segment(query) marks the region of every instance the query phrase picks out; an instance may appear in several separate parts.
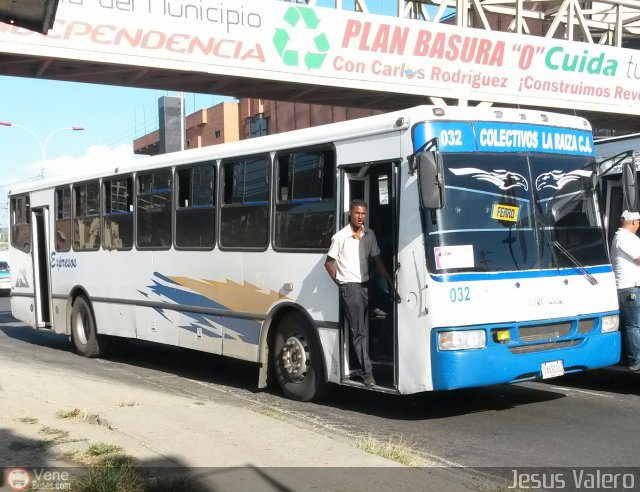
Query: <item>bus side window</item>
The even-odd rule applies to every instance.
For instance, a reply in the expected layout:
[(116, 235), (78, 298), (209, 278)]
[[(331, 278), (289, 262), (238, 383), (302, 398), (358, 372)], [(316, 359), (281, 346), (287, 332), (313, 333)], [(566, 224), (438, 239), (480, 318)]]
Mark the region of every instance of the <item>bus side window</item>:
[(291, 249), (328, 249), (334, 229), (335, 215), (335, 156), (333, 150), (322, 150), (318, 151), (298, 151), (277, 155), (277, 193), (274, 244), (276, 248)]
[(103, 245), (105, 249), (128, 250), (132, 248), (133, 244), (133, 189), (131, 176), (123, 178), (117, 178), (103, 181), (104, 211), (104, 218)]
[(177, 248), (204, 249), (213, 249), (215, 240), (215, 161), (193, 167), (176, 170), (177, 197), (176, 212), (176, 232), (175, 243)]
[(100, 190), (98, 180), (93, 182), (77, 184), (73, 186), (74, 194), (73, 215), (74, 221), (73, 242), (74, 250), (78, 251), (97, 250), (100, 246), (100, 219), (99, 215), (100, 209)]
[(142, 249), (169, 249), (171, 245), (172, 215), (171, 209), (172, 187), (172, 180), (171, 169), (167, 168), (137, 175), (138, 191), (136, 196), (137, 246)]
[(71, 250), (71, 233), (72, 229), (71, 224), (72, 219), (71, 214), (71, 188), (68, 186), (55, 189), (55, 250), (59, 252), (66, 252)]
[(268, 156), (261, 156), (240, 160), (223, 162), (221, 181), (223, 198), (220, 214), (221, 221), (220, 246), (224, 248), (237, 248), (265, 250), (268, 244), (269, 206), (269, 168), (270, 160)]
[(11, 209), (11, 245), (18, 249), (28, 253), (30, 252), (31, 238), (30, 215), (30, 200), (28, 195), (12, 198), (10, 203)]

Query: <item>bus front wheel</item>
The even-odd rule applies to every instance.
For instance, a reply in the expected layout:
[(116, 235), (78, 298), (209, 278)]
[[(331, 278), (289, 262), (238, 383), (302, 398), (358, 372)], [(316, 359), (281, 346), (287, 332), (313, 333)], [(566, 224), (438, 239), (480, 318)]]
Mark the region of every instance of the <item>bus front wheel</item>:
[(71, 338), (76, 353), (85, 357), (98, 357), (100, 354), (100, 350), (95, 320), (89, 302), (85, 297), (80, 296), (75, 299), (73, 304), (71, 318)]
[(273, 361), (275, 374), (281, 388), (287, 397), (299, 401), (308, 401), (320, 398), (326, 394), (328, 383), (325, 381), (320, 348), (308, 322), (301, 313), (290, 313), (284, 317), (278, 327), (274, 342)]

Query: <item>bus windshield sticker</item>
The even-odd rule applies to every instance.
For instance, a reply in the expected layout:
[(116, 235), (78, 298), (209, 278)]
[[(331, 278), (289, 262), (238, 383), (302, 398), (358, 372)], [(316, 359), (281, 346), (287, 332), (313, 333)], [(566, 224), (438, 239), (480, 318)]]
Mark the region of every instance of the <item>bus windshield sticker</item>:
[(517, 222), (518, 220), (519, 207), (504, 204), (494, 203), (492, 206), (491, 218), (497, 220), (502, 221)]
[(450, 121), (452, 122), (434, 122), (417, 124), (413, 131), (413, 143), (414, 151), (420, 148), (424, 143), (437, 136), (440, 150), (444, 152), (535, 152), (589, 156), (594, 156), (594, 146), (591, 132), (586, 130), (555, 127), (522, 123), (494, 122), (479, 121), (474, 123)]
[(444, 269), (465, 268), (473, 268), (475, 264), (474, 258), (473, 245), (461, 245), (459, 246), (448, 246), (434, 247), (435, 258), (436, 262), (436, 268), (440, 270)]

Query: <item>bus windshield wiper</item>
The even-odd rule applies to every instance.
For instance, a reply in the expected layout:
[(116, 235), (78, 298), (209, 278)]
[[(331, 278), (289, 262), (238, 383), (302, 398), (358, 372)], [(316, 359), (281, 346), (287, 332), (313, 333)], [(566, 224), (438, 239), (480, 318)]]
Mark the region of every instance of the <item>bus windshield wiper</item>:
[[(557, 268), (559, 268), (559, 263), (553, 243), (542, 221), (538, 215), (534, 213), (535, 222), (539, 230), (541, 230), (544, 237), (548, 245), (554, 262)], [(543, 244), (541, 241), (541, 247), (539, 249), (541, 255), (543, 251)]]
[(552, 240), (540, 217), (536, 213), (535, 220), (538, 228), (542, 230), (543, 235), (550, 246), (551, 253), (557, 268), (560, 268), (560, 264), (557, 257), (556, 252), (555, 254), (556, 249), (563, 253), (582, 275), (593, 285), (598, 284), (598, 280), (590, 274), (582, 264), (563, 246), (556, 240)]
[(598, 280), (590, 274), (582, 264), (563, 246), (556, 240), (551, 243), (551, 244), (565, 255), (574, 265), (579, 272), (593, 285), (598, 284)]

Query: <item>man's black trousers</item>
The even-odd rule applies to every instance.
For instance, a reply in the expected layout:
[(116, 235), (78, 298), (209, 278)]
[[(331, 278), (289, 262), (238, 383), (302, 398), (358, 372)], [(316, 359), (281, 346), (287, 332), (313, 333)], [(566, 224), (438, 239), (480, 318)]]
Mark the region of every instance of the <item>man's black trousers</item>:
[(372, 365), (369, 357), (368, 336), (369, 323), (368, 304), (368, 288), (366, 283), (345, 283), (339, 285), (340, 301), (350, 326), (352, 343), (360, 366), (363, 377), (372, 373)]

